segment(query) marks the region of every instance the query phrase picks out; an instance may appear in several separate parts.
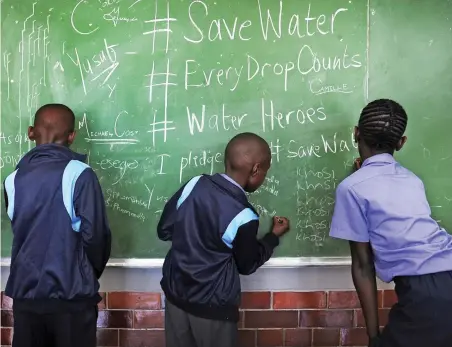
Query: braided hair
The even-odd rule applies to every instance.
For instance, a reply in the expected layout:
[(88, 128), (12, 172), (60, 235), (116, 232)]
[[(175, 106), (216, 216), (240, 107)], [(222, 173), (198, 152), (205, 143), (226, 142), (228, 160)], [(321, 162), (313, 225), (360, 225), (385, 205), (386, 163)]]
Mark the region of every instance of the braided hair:
[(399, 142), (403, 136), (407, 125), (407, 115), (402, 106), (393, 100), (385, 99), (379, 99), (371, 102), (362, 110), (358, 124), (360, 135), (366, 144), (372, 148), (381, 151), (392, 152), (396, 149)]

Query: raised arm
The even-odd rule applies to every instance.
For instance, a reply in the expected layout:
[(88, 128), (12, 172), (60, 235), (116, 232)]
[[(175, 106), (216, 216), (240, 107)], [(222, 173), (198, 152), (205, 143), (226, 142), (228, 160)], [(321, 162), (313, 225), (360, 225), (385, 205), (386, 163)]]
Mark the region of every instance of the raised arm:
[(259, 220), (252, 220), (238, 228), (237, 234), (233, 243), (233, 251), (234, 257), (239, 273), (243, 275), (248, 275), (253, 273), (267, 261), (269, 260), (273, 253), (273, 251), (279, 244), (279, 238), (271, 232), (267, 233), (263, 238), (257, 240), (257, 234), (259, 226)]
[[(257, 235), (259, 227), (258, 217), (249, 208), (240, 214), (239, 223), (231, 222), (231, 225), (238, 225), (236, 236), (232, 243), (234, 257), (240, 274), (247, 275), (254, 273), (257, 269), (270, 259), (274, 250), (279, 244), (279, 238), (289, 230), (289, 222), (286, 218), (274, 217), (274, 224), (271, 232), (264, 235), (261, 239), (257, 239)], [(228, 246), (231, 239), (230, 234), (229, 226), (223, 238), (223, 240)]]

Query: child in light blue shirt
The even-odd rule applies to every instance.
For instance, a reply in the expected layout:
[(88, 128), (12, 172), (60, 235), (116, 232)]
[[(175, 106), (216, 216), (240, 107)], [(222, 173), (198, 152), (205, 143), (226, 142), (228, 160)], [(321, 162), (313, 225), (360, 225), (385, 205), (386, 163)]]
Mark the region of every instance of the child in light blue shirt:
[[(452, 237), (432, 218), (423, 183), (417, 176), (399, 164), (393, 156), (394, 151), (400, 151), (407, 140), (404, 134), (407, 123), (407, 114), (398, 103), (387, 99), (373, 101), (364, 108), (355, 131), (355, 137), (362, 162), (361, 167), (338, 186), (330, 236), (350, 241), (353, 280), (361, 302), (369, 336), (369, 346), (388, 347), (452, 347), (452, 330), (449, 325), (452, 320)], [(376, 275), (385, 282), (394, 281), (398, 300), (390, 312), (388, 324), (379, 338)]]

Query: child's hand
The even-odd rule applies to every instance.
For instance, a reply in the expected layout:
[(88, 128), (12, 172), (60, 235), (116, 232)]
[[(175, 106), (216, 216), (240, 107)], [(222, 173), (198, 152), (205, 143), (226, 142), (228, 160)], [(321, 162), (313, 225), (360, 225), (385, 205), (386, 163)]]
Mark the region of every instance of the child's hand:
[(272, 233), (279, 237), (283, 236), (285, 233), (289, 231), (290, 227), (289, 221), (287, 218), (283, 217), (279, 217), (275, 216), (274, 218), (273, 216), (273, 224)]
[(354, 164), (354, 168), (355, 170), (359, 170), (361, 168), (362, 162), (361, 158), (357, 158), (356, 160), (355, 158)]

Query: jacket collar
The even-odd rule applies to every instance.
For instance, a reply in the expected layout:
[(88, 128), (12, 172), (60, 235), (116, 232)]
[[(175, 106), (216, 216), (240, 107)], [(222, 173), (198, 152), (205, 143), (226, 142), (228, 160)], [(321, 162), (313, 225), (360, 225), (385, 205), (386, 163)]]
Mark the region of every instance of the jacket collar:
[(234, 180), (226, 174), (221, 174), (221, 176), (238, 187), (246, 194), (245, 190)]
[(29, 165), (38, 164), (45, 162), (57, 160), (68, 160), (66, 161), (75, 160), (85, 162), (87, 157), (86, 155), (80, 154), (73, 151), (67, 147), (61, 145), (55, 144), (44, 144), (37, 146), (28, 152), (18, 163), (17, 168)]
[(234, 198), (239, 201), (245, 206), (251, 209), (258, 215), (257, 211), (254, 208), (249, 202), (246, 194), (242, 187), (238, 186), (237, 182), (232, 182), (231, 179), (224, 178), (222, 174), (215, 174), (211, 176), (208, 176), (216, 185), (221, 187), (226, 193), (230, 195)]

